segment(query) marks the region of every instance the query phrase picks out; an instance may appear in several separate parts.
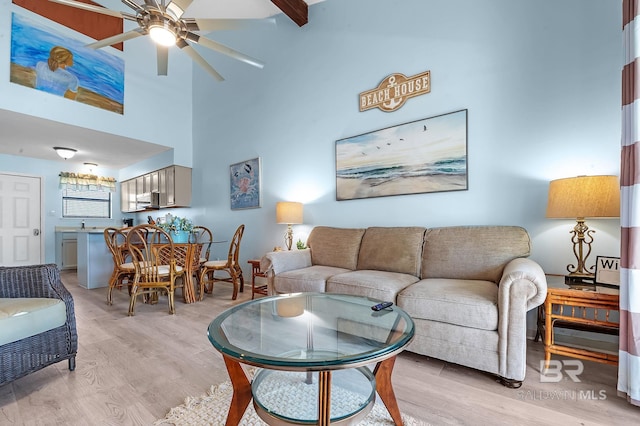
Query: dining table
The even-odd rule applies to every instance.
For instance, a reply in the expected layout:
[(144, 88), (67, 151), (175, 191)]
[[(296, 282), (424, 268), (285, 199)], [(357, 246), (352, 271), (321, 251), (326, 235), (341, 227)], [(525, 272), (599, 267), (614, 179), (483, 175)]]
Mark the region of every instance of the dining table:
[[(200, 269), (200, 255), (202, 251), (203, 243), (173, 243), (175, 265), (181, 268), (181, 272), (179, 276), (182, 280), (183, 284), (183, 298), (185, 303), (189, 304), (197, 301), (196, 292), (193, 279), (194, 275)], [(164, 247), (159, 248), (157, 252), (160, 257), (166, 256), (162, 263), (170, 264), (169, 244), (165, 244)]]
[[(183, 269), (181, 275), (183, 282), (183, 296), (184, 302), (188, 304), (193, 303), (199, 300), (196, 290), (196, 286), (197, 282), (194, 282), (194, 278), (199, 272), (202, 260), (200, 255), (207, 250), (202, 248), (206, 245), (211, 244), (227, 243), (227, 240), (216, 240), (216, 241), (197, 243), (192, 242), (184, 243), (173, 243), (174, 249), (174, 256), (176, 265)], [(168, 254), (163, 250), (158, 251), (162, 257), (163, 253)], [(167, 258), (166, 263), (170, 262)]]

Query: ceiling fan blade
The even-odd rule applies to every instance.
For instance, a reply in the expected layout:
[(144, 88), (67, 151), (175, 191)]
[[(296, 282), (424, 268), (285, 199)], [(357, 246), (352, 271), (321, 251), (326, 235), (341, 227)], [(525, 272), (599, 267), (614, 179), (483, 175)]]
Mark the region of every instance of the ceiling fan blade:
[(144, 12), (144, 8), (143, 8), (132, 0), (121, 0), (122, 2), (123, 3), (128, 6), (132, 9), (138, 13), (142, 13)]
[(210, 49), (226, 55), (238, 60), (259, 68), (263, 68), (265, 64), (256, 59), (241, 53), (219, 43), (190, 32), (186, 34), (188, 40), (201, 45)]
[(101, 7), (72, 0), (48, 0), (55, 3), (56, 3), (81, 9), (102, 14), (120, 18), (126, 17), (120, 12)]
[(183, 51), (190, 56), (192, 60), (202, 67), (218, 81), (224, 81), (224, 78), (209, 64), (205, 61), (203, 57), (199, 54), (185, 41), (181, 39), (177, 41), (176, 45)]
[(175, 19), (180, 19), (185, 11), (191, 4), (193, 0), (172, 0), (167, 4), (165, 9), (167, 13), (173, 15)]
[(122, 42), (144, 35), (144, 30), (139, 28), (134, 30), (133, 30), (120, 34), (103, 39), (87, 45), (85, 46), (92, 49), (97, 49), (115, 44)]
[(168, 47), (160, 45), (157, 45), (157, 74), (164, 76), (168, 75)]
[(240, 29), (245, 28), (251, 25), (261, 24), (262, 23), (275, 26), (276, 22), (275, 18), (257, 19), (209, 19), (187, 18), (182, 19), (187, 25), (187, 29), (190, 31), (207, 31), (230, 30)]

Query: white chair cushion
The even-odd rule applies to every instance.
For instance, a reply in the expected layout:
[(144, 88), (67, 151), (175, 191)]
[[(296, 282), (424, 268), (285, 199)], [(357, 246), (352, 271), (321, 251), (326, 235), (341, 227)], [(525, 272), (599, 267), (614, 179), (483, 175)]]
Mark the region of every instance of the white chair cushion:
[(129, 262), (118, 265), (122, 269), (124, 269), (134, 271), (135, 269), (135, 267), (133, 263), (132, 262)]
[[(161, 276), (167, 276), (169, 275), (170, 267), (169, 265), (159, 265), (158, 268), (158, 274)], [(183, 272), (183, 267), (179, 266), (176, 265), (175, 270), (178, 274)]]
[(0, 345), (2, 345), (24, 339), (64, 325), (66, 321), (66, 306), (62, 300), (50, 298), (0, 298)]
[(227, 263), (227, 260), (212, 260), (205, 262), (203, 266), (207, 268), (220, 268), (224, 267)]

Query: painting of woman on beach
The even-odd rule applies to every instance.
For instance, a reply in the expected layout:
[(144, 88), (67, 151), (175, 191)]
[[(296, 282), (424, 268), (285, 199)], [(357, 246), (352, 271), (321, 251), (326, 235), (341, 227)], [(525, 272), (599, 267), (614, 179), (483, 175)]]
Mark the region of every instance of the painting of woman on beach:
[(103, 50), (94, 50), (85, 47), (83, 42), (61, 34), (33, 19), (13, 13), (12, 18), (11, 45), (11, 62), (10, 81), (22, 85), (104, 109), (122, 114), (124, 109), (124, 60)]
[(468, 188), (467, 163), (467, 109), (400, 125), (336, 141), (336, 200), (346, 200), (397, 195), (465, 190)]

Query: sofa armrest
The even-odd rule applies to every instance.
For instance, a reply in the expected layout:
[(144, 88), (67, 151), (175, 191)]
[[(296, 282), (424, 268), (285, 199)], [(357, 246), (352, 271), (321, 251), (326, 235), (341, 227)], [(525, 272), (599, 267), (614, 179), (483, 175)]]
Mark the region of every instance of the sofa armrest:
[(310, 249), (306, 249), (302, 250), (268, 252), (261, 260), (261, 269), (269, 276), (276, 275), (288, 271), (312, 266)]
[(520, 381), (524, 379), (526, 367), (526, 348), (527, 312), (543, 303), (546, 297), (547, 285), (545, 274), (541, 267), (533, 260), (526, 258), (516, 258), (509, 262), (503, 272), (498, 291), (499, 330), (500, 376)]
[(526, 303), (526, 312), (542, 304), (546, 298), (547, 286), (546, 276), (539, 264), (532, 260), (527, 258), (516, 258), (509, 262), (504, 270), (500, 281), (499, 294), (499, 304), (508, 299), (515, 301), (519, 299), (521, 303)]

